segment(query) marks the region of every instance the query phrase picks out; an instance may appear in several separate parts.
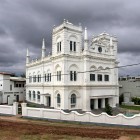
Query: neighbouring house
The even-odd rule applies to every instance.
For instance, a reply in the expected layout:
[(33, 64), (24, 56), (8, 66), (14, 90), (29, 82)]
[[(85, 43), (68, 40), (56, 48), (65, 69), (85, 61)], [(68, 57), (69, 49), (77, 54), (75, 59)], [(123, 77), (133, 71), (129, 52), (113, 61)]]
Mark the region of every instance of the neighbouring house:
[(25, 97), (25, 82), (26, 82), (25, 78), (19, 77), (13, 77), (12, 74), (4, 72), (0, 72), (0, 104), (11, 104), (15, 101), (17, 102), (24, 101)]
[(52, 37), (52, 53), (47, 53), (50, 54), (46, 56), (45, 40), (43, 38), (42, 49), (42, 54), (41, 58), (33, 60), (30, 59), (29, 51), (27, 48), (26, 65), (26, 101), (59, 109), (70, 110), (80, 109), (84, 111), (89, 111), (93, 109), (105, 108), (105, 103), (109, 103), (111, 107), (115, 107), (119, 102), (119, 96), (118, 73), (118, 69), (113, 67), (118, 67), (117, 56), (117, 38), (106, 33), (102, 33), (97, 36), (93, 36), (91, 40), (89, 41), (86, 27), (83, 34), (83, 30), (80, 24), (77, 26), (65, 20), (62, 24), (58, 26), (53, 28)]
[(124, 102), (131, 102), (131, 98), (134, 97), (139, 97), (140, 99), (140, 76), (125, 76), (127, 77), (122, 76), (120, 77), (119, 78), (119, 86), (120, 84), (119, 92), (120, 96), (122, 93), (124, 96)]

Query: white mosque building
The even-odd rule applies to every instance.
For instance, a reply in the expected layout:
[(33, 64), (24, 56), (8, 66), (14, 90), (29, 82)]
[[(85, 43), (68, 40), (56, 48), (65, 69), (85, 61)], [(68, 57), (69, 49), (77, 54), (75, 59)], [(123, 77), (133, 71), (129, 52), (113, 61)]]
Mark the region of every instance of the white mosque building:
[(91, 111), (92, 109), (105, 108), (105, 103), (109, 103), (111, 107), (116, 107), (119, 101), (118, 71), (118, 69), (113, 67), (118, 67), (117, 56), (117, 41), (116, 37), (110, 35), (105, 32), (97, 36), (93, 36), (93, 38), (89, 41), (86, 27), (85, 29), (83, 38), (83, 30), (81, 26), (82, 25), (76, 26), (65, 20), (62, 24), (58, 26), (53, 28), (52, 37), (52, 54), (47, 56), (46, 57), (46, 52), (45, 41), (43, 38), (42, 49), (42, 55), (40, 59), (33, 60), (31, 61), (28, 49), (27, 48), (26, 65), (26, 101), (38, 104), (42, 104), (48, 107), (52, 107), (58, 109), (71, 110), (80, 109), (84, 111)]

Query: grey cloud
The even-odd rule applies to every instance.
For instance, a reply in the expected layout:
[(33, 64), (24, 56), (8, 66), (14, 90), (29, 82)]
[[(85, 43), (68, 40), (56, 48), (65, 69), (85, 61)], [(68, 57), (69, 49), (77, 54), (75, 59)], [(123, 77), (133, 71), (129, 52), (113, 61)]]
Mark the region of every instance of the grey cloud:
[[(0, 40), (0, 66), (6, 69), (10, 69), (11, 70), (17, 68), (14, 66), (18, 65), (18, 71), (24, 71), (23, 66), (25, 63), (26, 48), (28, 47), (33, 58), (40, 57), (41, 51), (41, 44), (43, 36), (46, 40), (47, 44), (47, 54), (51, 49), (51, 45), (52, 41), (51, 34), (54, 23), (57, 27), (57, 25), (61, 24), (64, 18), (69, 20), (71, 22), (78, 25), (79, 22), (81, 22), (83, 27), (88, 27), (89, 37), (93, 34), (96, 35), (104, 31), (105, 31), (113, 35), (114, 33), (118, 38), (118, 47), (119, 53), (124, 56), (130, 53), (130, 61), (134, 56), (138, 56), (140, 52), (140, 46), (139, 48), (140, 41), (139, 37), (140, 35), (140, 31), (139, 27), (140, 23), (140, 11), (139, 6), (140, 2), (138, 1), (118, 0), (117, 1), (107, 0), (85, 0), (87, 1), (79, 0), (74, 1), (66, 0), (53, 0), (49, 1), (43, 0), (26, 0), (22, 1), (16, 0), (0, 0), (0, 37), (3, 36)], [(125, 57), (119, 61), (125, 62), (126, 57)], [(7, 40), (7, 38), (11, 38), (14, 42)], [(10, 53), (14, 54), (13, 57)]]

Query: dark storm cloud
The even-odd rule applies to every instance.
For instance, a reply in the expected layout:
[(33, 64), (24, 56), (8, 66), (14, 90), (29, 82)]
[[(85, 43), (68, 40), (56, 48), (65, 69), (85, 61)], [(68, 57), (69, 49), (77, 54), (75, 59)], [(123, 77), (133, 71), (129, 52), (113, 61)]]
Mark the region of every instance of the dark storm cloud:
[[(88, 29), (89, 36), (96, 35), (104, 31), (108, 32), (109, 34), (113, 35), (115, 34), (118, 38), (119, 43), (118, 44), (119, 58), (124, 58), (120, 60), (121, 64), (125, 64), (129, 63), (128, 60), (132, 60), (133, 56), (138, 56), (140, 52), (140, 38), (139, 40), (140, 32), (140, 12), (139, 8), (140, 2), (137, 0), (135, 2), (131, 0), (115, 0), (117, 1), (109, 0), (85, 0), (87, 1), (79, 0), (74, 1), (66, 0), (23, 0), (0, 0), (0, 66), (0, 70), (9, 69), (9, 70), (17, 68), (17, 71), (23, 71), (25, 66), (26, 47), (27, 49), (28, 47), (33, 58), (40, 57), (41, 51), (41, 44), (43, 36), (46, 39), (47, 53), (51, 50), (51, 40), (52, 42), (51, 34), (54, 23), (56, 26), (62, 23), (63, 19), (67, 19), (74, 24), (78, 25), (80, 21), (84, 29), (85, 25)], [(125, 56), (129, 55), (131, 57), (129, 59)]]

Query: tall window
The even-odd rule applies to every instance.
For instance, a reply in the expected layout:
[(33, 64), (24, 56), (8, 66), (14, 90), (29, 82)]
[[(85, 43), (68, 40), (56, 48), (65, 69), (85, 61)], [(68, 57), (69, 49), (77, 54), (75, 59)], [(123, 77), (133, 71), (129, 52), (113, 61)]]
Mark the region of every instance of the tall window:
[(70, 81), (76, 81), (77, 79), (77, 75), (76, 71), (70, 71)]
[(72, 51), (72, 41), (70, 41), (70, 51)]
[(36, 82), (36, 75), (34, 75), (33, 78), (33, 82)]
[(57, 71), (57, 81), (61, 81), (61, 71)]
[(104, 79), (105, 81), (109, 81), (109, 75), (104, 75)]
[(37, 81), (40, 82), (40, 75), (38, 75)]
[(45, 74), (45, 83), (47, 80), (47, 74)]
[(76, 103), (76, 96), (77, 95), (73, 94), (71, 96), (71, 107), (75, 107)]
[(61, 42), (58, 42), (57, 45), (57, 52), (61, 52)]
[(38, 79), (35, 81), (40, 82), (41, 82), (41, 74), (40, 74), (39, 75), (38, 74), (36, 78)]
[(32, 81), (32, 76), (29, 76), (29, 83), (33, 82)]
[(95, 74), (90, 74), (90, 81), (95, 81)]
[(98, 74), (98, 81), (102, 81), (102, 74)]
[(47, 76), (47, 82), (51, 82), (51, 73), (48, 73)]
[(10, 85), (10, 92), (12, 89), (12, 85)]
[(76, 42), (72, 41), (70, 41), (70, 51), (76, 51)]
[(57, 94), (57, 104), (60, 104), (61, 103), (60, 94)]
[(31, 91), (29, 91), (29, 100), (31, 100)]
[(61, 101), (60, 94), (57, 94), (57, 106), (60, 107)]
[(37, 95), (38, 102), (40, 102), (40, 92), (38, 90)]
[(33, 99), (35, 102), (36, 94), (35, 96), (35, 91), (33, 91)]
[(74, 46), (73, 50), (76, 51), (76, 42), (72, 42), (74, 43), (74, 45), (73, 48)]

